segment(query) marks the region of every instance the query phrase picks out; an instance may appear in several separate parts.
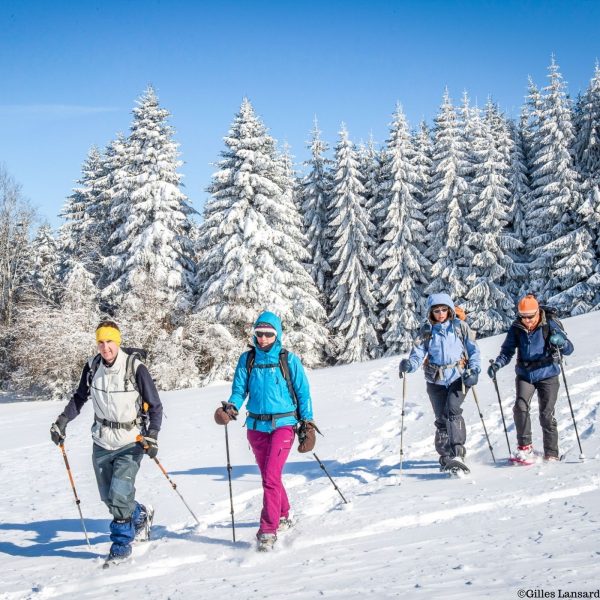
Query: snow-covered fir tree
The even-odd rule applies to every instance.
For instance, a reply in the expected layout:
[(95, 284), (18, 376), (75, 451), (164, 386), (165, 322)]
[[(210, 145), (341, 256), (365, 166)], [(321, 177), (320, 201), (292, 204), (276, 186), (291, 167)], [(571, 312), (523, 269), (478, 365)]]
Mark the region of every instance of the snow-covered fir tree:
[(594, 294), (592, 302), (594, 310), (600, 309), (600, 65), (596, 64), (594, 75), (585, 93), (580, 100), (576, 114), (575, 160), (581, 179), (581, 185), (580, 190), (583, 202), (578, 211), (578, 215), (582, 218), (590, 234), (595, 255), (596, 266), (593, 274), (587, 282)]
[(549, 68), (549, 84), (544, 90), (542, 112), (536, 136), (536, 153), (532, 168), (532, 194), (534, 201), (528, 218), (535, 221), (538, 233), (533, 241), (532, 287), (566, 314), (578, 314), (592, 309), (594, 292), (586, 282), (595, 267), (590, 237), (586, 227), (578, 225), (576, 216), (581, 203), (572, 151), (574, 136), (570, 103), (565, 92), (565, 85), (554, 58)]
[(41, 302), (54, 305), (58, 303), (61, 292), (58, 281), (59, 261), (58, 244), (53, 234), (52, 228), (48, 224), (44, 224), (39, 229), (31, 245), (31, 259), (28, 292)]
[(512, 260), (507, 251), (514, 251), (519, 244), (505, 231), (508, 220), (507, 200), (510, 194), (508, 179), (505, 174), (507, 167), (504, 156), (498, 146), (494, 133), (492, 120), (487, 118), (484, 127), (484, 145), (477, 148), (473, 187), (477, 194), (477, 203), (472, 209), (469, 216), (472, 223), (476, 225), (466, 240), (473, 254), (473, 270), (467, 278), (469, 289), (466, 295), (467, 303), (466, 308), (470, 316), (470, 325), (482, 336), (494, 335), (503, 331), (510, 325), (513, 317), (513, 300), (503, 285)]
[[(272, 310), (280, 316), (285, 328), (285, 346), (301, 355), (305, 364), (314, 365), (321, 361), (327, 346), (327, 333), (324, 326), (325, 312), (319, 301), (317, 288), (302, 263), (309, 261), (306, 241), (302, 234), (300, 215), (286, 191), (286, 179), (274, 140), (256, 114), (249, 100), (245, 98), (225, 140), (226, 146), (209, 190), (211, 197), (206, 204), (199, 242), (202, 259), (199, 270), (200, 297), (196, 308), (198, 317), (209, 323), (223, 325), (238, 344), (232, 347), (232, 355), (239, 353), (248, 338), (254, 318), (263, 310)], [(228, 376), (235, 362), (234, 358), (229, 364), (214, 365), (215, 376)]]
[(327, 235), (328, 231), (327, 227), (329, 207), (329, 201), (332, 185), (330, 175), (331, 160), (325, 157), (329, 147), (321, 138), (321, 132), (316, 117), (308, 146), (311, 156), (309, 160), (304, 163), (309, 173), (301, 180), (300, 187), (301, 212), (303, 219), (303, 228), (308, 244), (307, 248), (309, 255), (308, 265), (311, 276), (323, 298), (326, 298), (326, 291), (331, 269), (328, 261), (331, 245)]
[(468, 192), (468, 184), (463, 175), (469, 168), (464, 140), (456, 113), (446, 89), (440, 110), (435, 119), (432, 164), (432, 176), (429, 194), (427, 201), (427, 227), (428, 233), (426, 254), (433, 264), (429, 284), (426, 289), (427, 294), (443, 291), (449, 293), (457, 304), (463, 303), (467, 290), (466, 278), (472, 265), (472, 254), (465, 242), (470, 230), (463, 211), (464, 197)]
[(60, 215), (65, 221), (61, 227), (59, 233), (61, 261), (60, 274), (62, 279), (68, 278), (70, 265), (80, 263), (97, 278), (102, 268), (101, 249), (110, 231), (106, 226), (106, 215), (99, 213), (100, 202), (99, 197), (102, 191), (102, 181), (104, 174), (103, 157), (96, 146), (92, 146), (82, 166), (82, 175), (78, 181), (78, 185), (67, 199)]
[(173, 130), (167, 122), (169, 112), (162, 108), (152, 87), (148, 87), (133, 110), (134, 117), (129, 138), (125, 148), (125, 160), (120, 173), (112, 174), (119, 187), (112, 196), (111, 212), (120, 223), (111, 237), (111, 253), (105, 260), (109, 283), (102, 291), (103, 297), (113, 305), (134, 313), (141, 308), (142, 297), (148, 289), (153, 289), (158, 321), (178, 310), (185, 310), (191, 303), (194, 274), (193, 249), (189, 238), (191, 227), (190, 215), (194, 212), (181, 189), (181, 175), (176, 171), (181, 164), (178, 158), (178, 145), (172, 140)]
[(428, 196), (431, 181), (432, 167), (432, 141), (430, 131), (425, 121), (422, 121), (417, 130), (413, 133), (412, 142), (414, 152), (412, 161), (415, 167), (415, 173), (416, 177), (415, 184), (415, 199), (419, 208), (424, 215), (427, 212), (425, 204)]
[(100, 225), (100, 254), (103, 258), (97, 282), (98, 288), (103, 289), (112, 281), (113, 273), (104, 259), (114, 254), (113, 250), (115, 245), (119, 243), (118, 237), (110, 234), (124, 224), (125, 213), (113, 210), (114, 199), (127, 195), (126, 185), (129, 174), (127, 165), (128, 155), (127, 151), (128, 141), (124, 133), (118, 133), (115, 138), (108, 143), (102, 156), (102, 174), (96, 183), (99, 189), (95, 214)]
[(507, 289), (516, 300), (527, 293), (528, 271), (526, 249), (529, 236), (529, 224), (526, 216), (530, 197), (529, 175), (525, 151), (523, 135), (523, 128), (511, 121), (510, 130), (512, 141), (510, 155), (510, 164), (508, 177), (511, 203), (509, 213), (509, 229), (512, 237), (521, 244), (517, 250), (509, 253), (516, 268), (513, 277), (509, 276), (507, 283)]
[(369, 251), (372, 246), (372, 226), (365, 208), (364, 188), (360, 178), (358, 158), (345, 126), (343, 124), (335, 153), (335, 172), (331, 203), (331, 219), (330, 224), (333, 242), (331, 262), (333, 269), (330, 300), (331, 306), (329, 325), (335, 335), (337, 360), (341, 363), (365, 361), (378, 353), (378, 342), (376, 330), (376, 303), (373, 294), (373, 284), (370, 272), (374, 265), (374, 260)]
[(381, 151), (377, 150), (376, 143), (371, 135), (367, 144), (361, 143), (358, 148), (357, 154), (360, 176), (364, 189), (364, 207), (367, 215), (372, 225), (372, 233), (371, 238), (372, 244), (369, 250), (370, 254), (374, 256), (382, 241), (381, 234), (381, 224), (377, 220), (374, 208), (379, 202), (381, 198), (381, 175), (383, 167), (384, 158)]
[(420, 191), (417, 186), (422, 173), (418, 173), (409, 128), (402, 108), (398, 106), (393, 116), (385, 153), (384, 169), (380, 178), (380, 199), (374, 210), (377, 220), (381, 225), (381, 244), (377, 250), (377, 297), (382, 309), (380, 315), (380, 326), (385, 353), (391, 355), (405, 351), (411, 346), (416, 333), (420, 327), (422, 290), (426, 282), (429, 263), (423, 254), (426, 231), (423, 224), (425, 216), (420, 212), (417, 197)]
[(461, 175), (467, 187), (465, 192), (460, 197), (460, 207), (464, 215), (468, 217), (471, 210), (478, 201), (478, 192), (473, 183), (481, 147), (485, 142), (484, 126), (480, 109), (476, 106), (471, 106), (468, 93), (464, 90), (461, 105), (457, 112), (457, 118), (458, 126), (462, 140), (463, 155), (464, 161)]

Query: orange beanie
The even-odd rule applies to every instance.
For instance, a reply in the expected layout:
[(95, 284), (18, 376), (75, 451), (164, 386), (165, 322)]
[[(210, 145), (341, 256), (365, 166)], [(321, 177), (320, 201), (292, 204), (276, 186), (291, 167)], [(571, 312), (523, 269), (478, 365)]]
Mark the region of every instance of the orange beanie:
[(518, 311), (519, 315), (526, 316), (530, 316), (538, 312), (539, 308), (538, 302), (534, 296), (530, 294), (528, 294), (519, 301), (518, 306)]

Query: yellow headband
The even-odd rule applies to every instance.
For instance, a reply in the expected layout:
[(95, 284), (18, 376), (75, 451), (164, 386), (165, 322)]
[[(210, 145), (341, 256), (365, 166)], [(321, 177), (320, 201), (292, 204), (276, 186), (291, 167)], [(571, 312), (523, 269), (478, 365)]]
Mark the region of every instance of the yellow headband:
[(121, 343), (121, 335), (119, 330), (113, 327), (108, 326), (104, 326), (96, 329), (96, 342), (114, 341), (119, 347)]

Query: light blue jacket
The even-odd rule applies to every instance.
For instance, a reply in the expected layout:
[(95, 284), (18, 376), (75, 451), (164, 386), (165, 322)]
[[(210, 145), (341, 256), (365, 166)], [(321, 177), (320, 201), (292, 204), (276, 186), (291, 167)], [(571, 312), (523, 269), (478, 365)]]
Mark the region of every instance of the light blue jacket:
[[(256, 321), (255, 326), (259, 323), (268, 323), (276, 329), (277, 336), (273, 346), (266, 352), (261, 350), (254, 336), (255, 353), (255, 362), (248, 381), (247, 359), (248, 351), (242, 354), (237, 365), (232, 386), (232, 392), (229, 400), (239, 411), (249, 394), (247, 409), (250, 413), (264, 415), (280, 414), (296, 411), (295, 404), (279, 366), (279, 354), (282, 348), (282, 325), (278, 316), (270, 312), (263, 312)], [(291, 380), (298, 400), (301, 420), (313, 420), (312, 405), (308, 381), (300, 360), (294, 353), (288, 352), (288, 361)], [(274, 428), (271, 420), (265, 421), (254, 419), (249, 416), (247, 420), (247, 428), (270, 433)], [(276, 419), (275, 428), (290, 425), (295, 425), (298, 421), (294, 415)], [(270, 365), (264, 369), (258, 365)]]
[[(438, 370), (435, 366), (454, 365), (459, 362), (466, 352), (468, 361), (465, 369), (471, 369), (479, 373), (481, 369), (480, 352), (476, 342), (468, 336), (465, 337), (464, 342), (460, 333), (460, 324), (454, 313), (454, 303), (448, 294), (440, 293), (429, 296), (427, 304), (428, 316), (431, 326), (431, 337), (428, 343), (418, 337), (409, 356), (410, 366), (409, 372), (416, 371), (428, 355), (428, 365), (425, 369), (426, 380), (431, 383), (448, 386), (460, 377), (462, 370), (457, 366), (452, 366)], [(431, 308), (438, 305), (446, 305), (453, 311), (449, 319), (443, 323), (434, 322), (431, 318)]]

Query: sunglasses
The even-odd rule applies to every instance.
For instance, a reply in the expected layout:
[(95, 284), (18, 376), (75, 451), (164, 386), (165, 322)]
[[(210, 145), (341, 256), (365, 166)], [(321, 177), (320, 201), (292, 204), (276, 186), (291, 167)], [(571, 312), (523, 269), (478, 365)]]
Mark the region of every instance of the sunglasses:
[(448, 308), (446, 307), (442, 308), (437, 308), (432, 310), (432, 313), (435, 314), (447, 313), (448, 312)]
[(264, 337), (268, 339), (271, 338), (275, 337), (275, 335), (274, 333), (262, 332), (256, 332), (255, 335), (258, 338), (262, 338)]
[(527, 321), (535, 319), (537, 316), (537, 314), (533, 314), (535, 315), (527, 316), (523, 315), (519, 315), (519, 318), (522, 320)]

